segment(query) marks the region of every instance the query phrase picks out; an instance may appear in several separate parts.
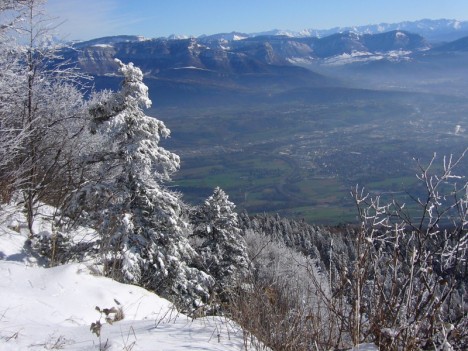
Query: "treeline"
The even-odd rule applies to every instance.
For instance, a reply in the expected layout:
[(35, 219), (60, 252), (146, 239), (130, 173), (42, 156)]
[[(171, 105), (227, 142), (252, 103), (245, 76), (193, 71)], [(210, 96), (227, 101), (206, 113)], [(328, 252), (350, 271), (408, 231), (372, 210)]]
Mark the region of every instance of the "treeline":
[[(234, 319), (259, 342), (258, 348), (265, 346), (275, 350), (345, 349), (363, 342), (373, 342), (383, 350), (464, 350), (468, 344), (467, 288), (468, 210), (468, 188), (466, 180), (455, 171), (462, 158), (446, 157), (436, 176), (431, 173), (436, 157), (427, 165), (419, 164), (418, 178), (425, 191), (425, 198), (412, 198), (411, 210), (396, 201), (385, 203), (358, 188), (353, 191), (359, 221), (352, 226), (325, 228), (277, 216), (238, 214), (222, 189), (218, 188), (200, 205), (194, 206), (184, 202), (181, 195), (170, 188), (171, 175), (179, 169), (179, 156), (161, 147), (161, 141), (171, 135), (163, 121), (146, 115), (145, 111), (151, 104), (141, 70), (132, 64), (115, 60), (123, 83), (118, 91), (91, 91), (92, 81), (60, 57), (61, 46), (51, 41), (50, 21), (42, 10), (42, 0), (9, 0), (0, 2), (2, 21), (0, 28), (0, 186), (2, 203), (13, 201), (23, 206), (28, 221), (29, 237), (25, 250), (42, 257), (50, 266), (89, 258), (98, 272), (120, 281), (145, 287), (174, 302), (178, 308), (192, 315), (223, 314)], [(45, 204), (54, 207), (52, 233), (36, 233), (34, 219)], [(74, 235), (80, 226), (94, 228), (96, 236), (84, 241)]]

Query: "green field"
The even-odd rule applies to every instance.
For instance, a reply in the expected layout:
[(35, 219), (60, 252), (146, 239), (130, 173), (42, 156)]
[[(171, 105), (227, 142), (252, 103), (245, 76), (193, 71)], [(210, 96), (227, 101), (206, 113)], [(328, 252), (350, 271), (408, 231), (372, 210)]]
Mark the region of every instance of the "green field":
[[(446, 100), (420, 96), (413, 97), (391, 95), (388, 99), (368, 98), (364, 95), (338, 103), (318, 103), (305, 100), (290, 102), (279, 101), (271, 104), (229, 105), (218, 107), (171, 108), (156, 113), (172, 130), (172, 137), (162, 145), (181, 156), (181, 170), (173, 176), (173, 187), (183, 193), (186, 201), (194, 204), (201, 203), (217, 185), (224, 189), (240, 210), (246, 209), (251, 213), (278, 213), (316, 223), (336, 224), (355, 220), (356, 212), (350, 192), (356, 185), (363, 186), (372, 194), (381, 196), (390, 201), (393, 197), (404, 203), (406, 192), (418, 197), (422, 190), (418, 185), (415, 175), (418, 171), (416, 159), (428, 163), (435, 152), (440, 155), (435, 168), (441, 170), (442, 155), (460, 154), (468, 143), (466, 135), (453, 136), (454, 111), (468, 110), (466, 102), (452, 99)], [(461, 175), (468, 174), (468, 161), (460, 165)]]

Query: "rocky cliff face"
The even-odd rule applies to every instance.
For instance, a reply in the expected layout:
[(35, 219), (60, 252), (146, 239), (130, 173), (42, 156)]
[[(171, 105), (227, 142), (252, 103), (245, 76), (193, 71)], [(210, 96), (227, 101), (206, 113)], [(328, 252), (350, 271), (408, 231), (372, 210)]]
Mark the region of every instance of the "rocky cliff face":
[[(160, 95), (166, 94), (168, 102), (172, 96), (193, 94), (195, 102), (205, 90), (207, 97), (219, 93), (228, 96), (235, 94), (251, 94), (257, 91), (272, 93), (303, 87), (325, 87), (342, 85), (337, 80), (345, 73), (393, 75), (397, 73), (410, 76), (411, 72), (422, 71), (430, 73), (442, 63), (454, 67), (466, 67), (465, 54), (468, 50), (466, 38), (444, 45), (433, 48), (422, 36), (400, 30), (374, 34), (361, 34), (354, 32), (337, 33), (323, 38), (313, 37), (293, 37), (282, 35), (270, 35), (244, 38), (240, 33), (207, 37), (174, 39), (162, 38), (148, 40), (133, 36), (123, 36), (97, 39), (87, 42), (76, 43), (73, 48), (64, 52), (63, 56), (78, 64), (83, 71), (96, 77), (95, 83), (98, 88), (116, 88), (119, 80), (111, 78), (118, 73), (114, 58), (118, 58), (124, 62), (132, 62), (141, 68), (149, 85)], [(320, 70), (323, 74), (316, 73), (312, 70)], [(333, 79), (326, 76), (339, 77)]]
[(355, 52), (380, 53), (399, 50), (407, 52), (421, 51), (430, 48), (428, 44), (421, 36), (401, 31), (394, 31), (375, 35), (350, 32), (336, 34), (323, 38), (293, 38), (285, 36), (262, 36), (237, 40), (197, 38), (181, 39), (162, 39), (142, 40), (136, 37), (122, 37), (120, 41), (116, 38), (99, 39), (76, 45), (77, 50), (66, 53), (77, 60), (83, 70), (96, 75), (102, 75), (114, 73), (116, 68), (112, 58), (117, 57), (125, 62), (132, 61), (142, 69), (147, 76), (157, 76), (166, 73), (171, 70), (182, 70), (195, 69), (216, 72), (220, 74), (236, 75), (266, 73), (272, 72), (272, 66), (290, 66), (292, 60), (318, 60)]

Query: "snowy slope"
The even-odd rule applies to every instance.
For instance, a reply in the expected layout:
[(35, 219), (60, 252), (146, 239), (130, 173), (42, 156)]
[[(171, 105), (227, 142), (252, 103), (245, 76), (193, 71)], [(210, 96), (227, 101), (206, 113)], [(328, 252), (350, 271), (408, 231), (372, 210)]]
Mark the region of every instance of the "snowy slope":
[[(24, 217), (11, 206), (0, 210), (0, 350), (99, 350), (99, 345), (108, 350), (239, 350), (244, 348), (242, 331), (233, 323), (221, 317), (212, 317), (193, 320), (177, 312), (168, 301), (139, 287), (119, 283), (107, 278), (93, 275), (87, 265), (83, 263), (69, 264), (52, 268), (44, 268), (37, 265), (34, 260), (23, 252), (23, 244), (25, 240)], [(102, 319), (101, 338), (90, 332), (90, 324), (100, 319), (100, 313), (95, 309), (97, 305), (100, 309), (122, 307), (125, 318), (110, 325)], [(36, 223), (36, 229), (47, 230), (48, 224), (44, 218)]]
[[(40, 267), (36, 259), (27, 254), (23, 249), (27, 234), (25, 220), (19, 207), (0, 205), (0, 351), (43, 350), (59, 350), (82, 351), (100, 350), (119, 351), (140, 351), (247, 350), (257, 349), (246, 340), (240, 327), (233, 322), (221, 317), (207, 317), (194, 320), (176, 311), (170, 302), (140, 287), (118, 283), (110, 279), (92, 274), (92, 262), (76, 263), (49, 268)], [(34, 230), (38, 233), (51, 231), (50, 219), (54, 212), (53, 208), (45, 206), (41, 210), (42, 214), (35, 223)], [(122, 308), (124, 318), (111, 324), (107, 323), (96, 307), (100, 309)], [(100, 338), (90, 331), (91, 324), (99, 320), (102, 324)], [(375, 345), (363, 344), (351, 350), (370, 351), (378, 350)], [(82, 227), (76, 234), (80, 237), (94, 234), (92, 230)], [(269, 350), (262, 346), (260, 350)]]

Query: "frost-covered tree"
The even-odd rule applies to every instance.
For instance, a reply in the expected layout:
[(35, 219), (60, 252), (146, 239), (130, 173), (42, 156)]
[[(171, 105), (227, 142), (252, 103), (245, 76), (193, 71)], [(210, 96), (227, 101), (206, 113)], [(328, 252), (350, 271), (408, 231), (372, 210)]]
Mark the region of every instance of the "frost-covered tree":
[(57, 61), (60, 57), (57, 52), (63, 47), (52, 40), (54, 25), (53, 20), (45, 14), (44, 8), (45, 0), (24, 0), (23, 5), (24, 21), (18, 29), (24, 43), (19, 47), (20, 59), (23, 64), (25, 81), (18, 96), (20, 127), (27, 135), (21, 156), (16, 163), (22, 172), (24, 180), (19, 188), (23, 191), (29, 229), (33, 235), (33, 221), (37, 204), (51, 197), (51, 192), (63, 187), (55, 181), (71, 177), (63, 172), (70, 172), (70, 153), (76, 150), (77, 137), (83, 125), (83, 96), (77, 87), (77, 81), (80, 77), (73, 68), (66, 67)]
[(205, 268), (216, 280), (218, 293), (224, 294), (228, 290), (234, 287), (249, 275), (250, 263), (244, 238), (240, 234), (237, 215), (234, 211), (235, 205), (228, 198), (227, 194), (217, 186), (211, 196), (206, 200), (204, 204), (192, 212), (192, 222), (194, 226), (194, 235), (202, 239), (199, 251), (202, 257)]
[(20, 178), (10, 167), (12, 161), (20, 153), (26, 134), (24, 130), (18, 127), (18, 116), (15, 112), (16, 102), (16, 98), (25, 79), (19, 57), (17, 47), (11, 37), (14, 32), (14, 27), (21, 19), (20, 14), (16, 11), (20, 7), (17, 1), (0, 1), (0, 112), (0, 178), (1, 194), (0, 198), (4, 200), (8, 199), (12, 186), (12, 179)]
[(4, 2), (8, 11), (7, 21), (1, 34), (2, 53), (0, 57), (1, 72), (0, 77), (0, 143), (4, 146), (0, 168), (0, 176), (5, 194), (18, 189), (23, 194), (29, 229), (32, 236), (35, 211), (41, 202), (48, 202), (56, 206), (60, 206), (72, 184), (76, 182), (81, 166), (76, 163), (85, 144), (81, 137), (85, 120), (85, 104), (78, 82), (82, 77), (74, 69), (59, 63), (59, 51), (61, 46), (54, 43), (51, 39), (53, 32), (53, 20), (47, 17), (43, 10), (44, 0), (25, 0)]
[[(466, 312), (466, 300), (468, 288), (468, 184), (465, 176), (456, 174), (456, 170), (465, 160), (468, 149), (458, 158), (444, 156), (443, 165), (435, 175), (433, 171), (436, 154), (426, 167), (418, 162), (419, 171), (417, 177), (424, 190), (421, 197), (410, 195), (405, 205), (396, 199), (386, 203), (379, 195), (374, 197), (357, 187), (353, 194), (359, 216), (359, 225), (348, 227), (348, 234), (353, 240), (349, 241), (355, 254), (343, 269), (330, 277), (331, 296), (322, 290), (320, 296), (330, 315), (341, 323), (342, 336), (333, 347), (344, 347), (338, 344), (349, 339), (355, 345), (365, 342), (375, 342), (381, 350), (465, 350), (468, 343), (468, 316)], [(313, 281), (320, 291), (320, 281)]]
[(198, 304), (209, 297), (209, 288), (213, 282), (212, 278), (195, 267), (199, 258), (184, 236), (187, 229), (187, 221), (184, 217), (183, 204), (178, 194), (169, 190), (164, 183), (170, 180), (170, 175), (179, 168), (179, 156), (158, 145), (161, 139), (169, 136), (170, 131), (161, 120), (145, 115), (144, 109), (150, 107), (151, 103), (141, 70), (131, 63), (125, 64), (116, 59), (120, 72), (124, 78), (120, 92), (105, 92), (94, 98), (89, 110), (93, 118), (92, 129), (103, 137), (102, 149), (90, 156), (91, 161), (100, 163), (99, 179), (83, 187), (74, 197), (69, 208), (81, 210), (81, 214), (93, 222), (101, 235), (101, 242), (107, 274), (111, 275), (126, 282), (134, 283), (150, 289), (183, 305)]

